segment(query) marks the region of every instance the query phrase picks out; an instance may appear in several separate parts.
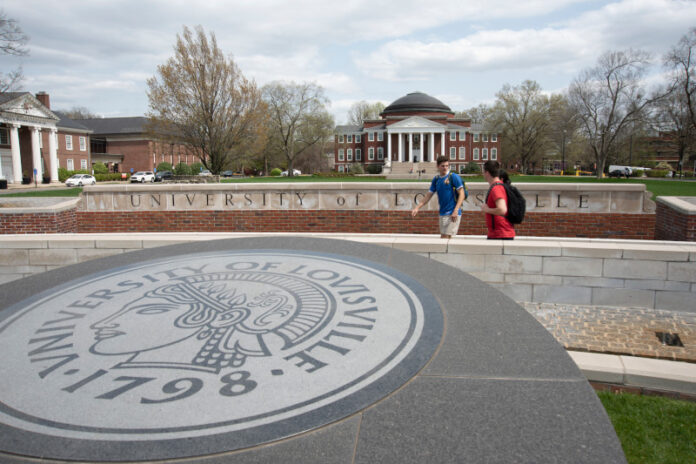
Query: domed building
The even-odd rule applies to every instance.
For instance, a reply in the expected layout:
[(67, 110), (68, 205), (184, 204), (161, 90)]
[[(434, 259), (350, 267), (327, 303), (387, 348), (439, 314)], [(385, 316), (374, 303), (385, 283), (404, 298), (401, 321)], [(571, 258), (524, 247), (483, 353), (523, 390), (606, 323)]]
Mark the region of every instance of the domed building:
[(368, 171), (373, 170), (368, 166), (384, 166), (385, 172), (393, 174), (407, 174), (422, 171), (431, 172), (435, 170), (435, 160), (442, 154), (449, 156), (452, 171), (459, 172), (470, 162), (481, 164), (490, 159), (497, 160), (500, 153), (500, 144), (497, 134), (484, 131), (480, 125), (472, 125), (469, 119), (455, 117), (455, 113), (445, 104), (436, 98), (420, 92), (412, 92), (394, 101), (383, 110), (379, 119), (365, 120), (362, 126), (347, 125), (337, 126), (335, 137), (335, 165), (338, 172), (347, 172), (351, 164), (360, 163)]

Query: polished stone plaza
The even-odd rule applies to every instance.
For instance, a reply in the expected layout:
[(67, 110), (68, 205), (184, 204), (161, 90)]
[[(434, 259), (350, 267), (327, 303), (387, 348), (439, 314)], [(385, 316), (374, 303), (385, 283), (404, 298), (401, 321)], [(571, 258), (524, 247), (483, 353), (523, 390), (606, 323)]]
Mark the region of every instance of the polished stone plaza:
[(502, 293), (454, 268), (406, 252), (365, 244), (305, 237), (266, 237), (213, 241), (149, 249), (61, 268), (0, 286), (0, 372), (0, 461), (29, 463), (34, 458), (83, 461), (139, 461), (180, 458), (187, 462), (551, 462), (556, 461), (625, 462), (617, 438), (593, 390), (562, 348), (533, 317)]

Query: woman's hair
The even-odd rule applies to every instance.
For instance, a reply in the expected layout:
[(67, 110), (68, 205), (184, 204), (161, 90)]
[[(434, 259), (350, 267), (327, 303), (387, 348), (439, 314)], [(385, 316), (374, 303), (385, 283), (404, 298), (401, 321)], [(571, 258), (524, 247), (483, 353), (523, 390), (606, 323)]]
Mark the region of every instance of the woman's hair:
[(510, 180), (508, 175), (501, 167), (498, 161), (490, 160), (485, 162), (483, 167), (485, 172), (488, 172), (493, 178), (497, 177), (506, 184), (510, 184)]

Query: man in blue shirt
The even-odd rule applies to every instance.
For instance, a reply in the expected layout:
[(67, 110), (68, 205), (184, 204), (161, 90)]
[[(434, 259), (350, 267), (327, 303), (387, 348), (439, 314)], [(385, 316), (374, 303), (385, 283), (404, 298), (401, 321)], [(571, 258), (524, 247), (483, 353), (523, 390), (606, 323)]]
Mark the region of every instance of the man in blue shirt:
[[(449, 169), (449, 159), (445, 156), (441, 156), (437, 158), (437, 167), (440, 175), (434, 177), (429, 190), (422, 201), (412, 211), (412, 218), (417, 215), (421, 207), (428, 203), (428, 202), (437, 191), (439, 206), (439, 221), (441, 238), (450, 238), (457, 233), (460, 224), (461, 214), (461, 206), (465, 198), (463, 182), (457, 174), (450, 174)], [(457, 194), (455, 197), (455, 189)]]

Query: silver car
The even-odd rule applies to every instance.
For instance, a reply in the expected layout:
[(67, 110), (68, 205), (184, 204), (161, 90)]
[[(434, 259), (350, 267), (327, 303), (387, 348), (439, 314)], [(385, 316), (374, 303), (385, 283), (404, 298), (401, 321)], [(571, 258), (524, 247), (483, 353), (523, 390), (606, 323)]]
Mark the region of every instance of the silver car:
[(87, 174), (76, 174), (68, 178), (65, 183), (67, 187), (71, 187), (87, 185), (96, 185), (96, 180), (94, 176)]
[(131, 175), (130, 182), (142, 182), (140, 183), (149, 182), (154, 182), (155, 178), (154, 172), (148, 171), (139, 171)]

